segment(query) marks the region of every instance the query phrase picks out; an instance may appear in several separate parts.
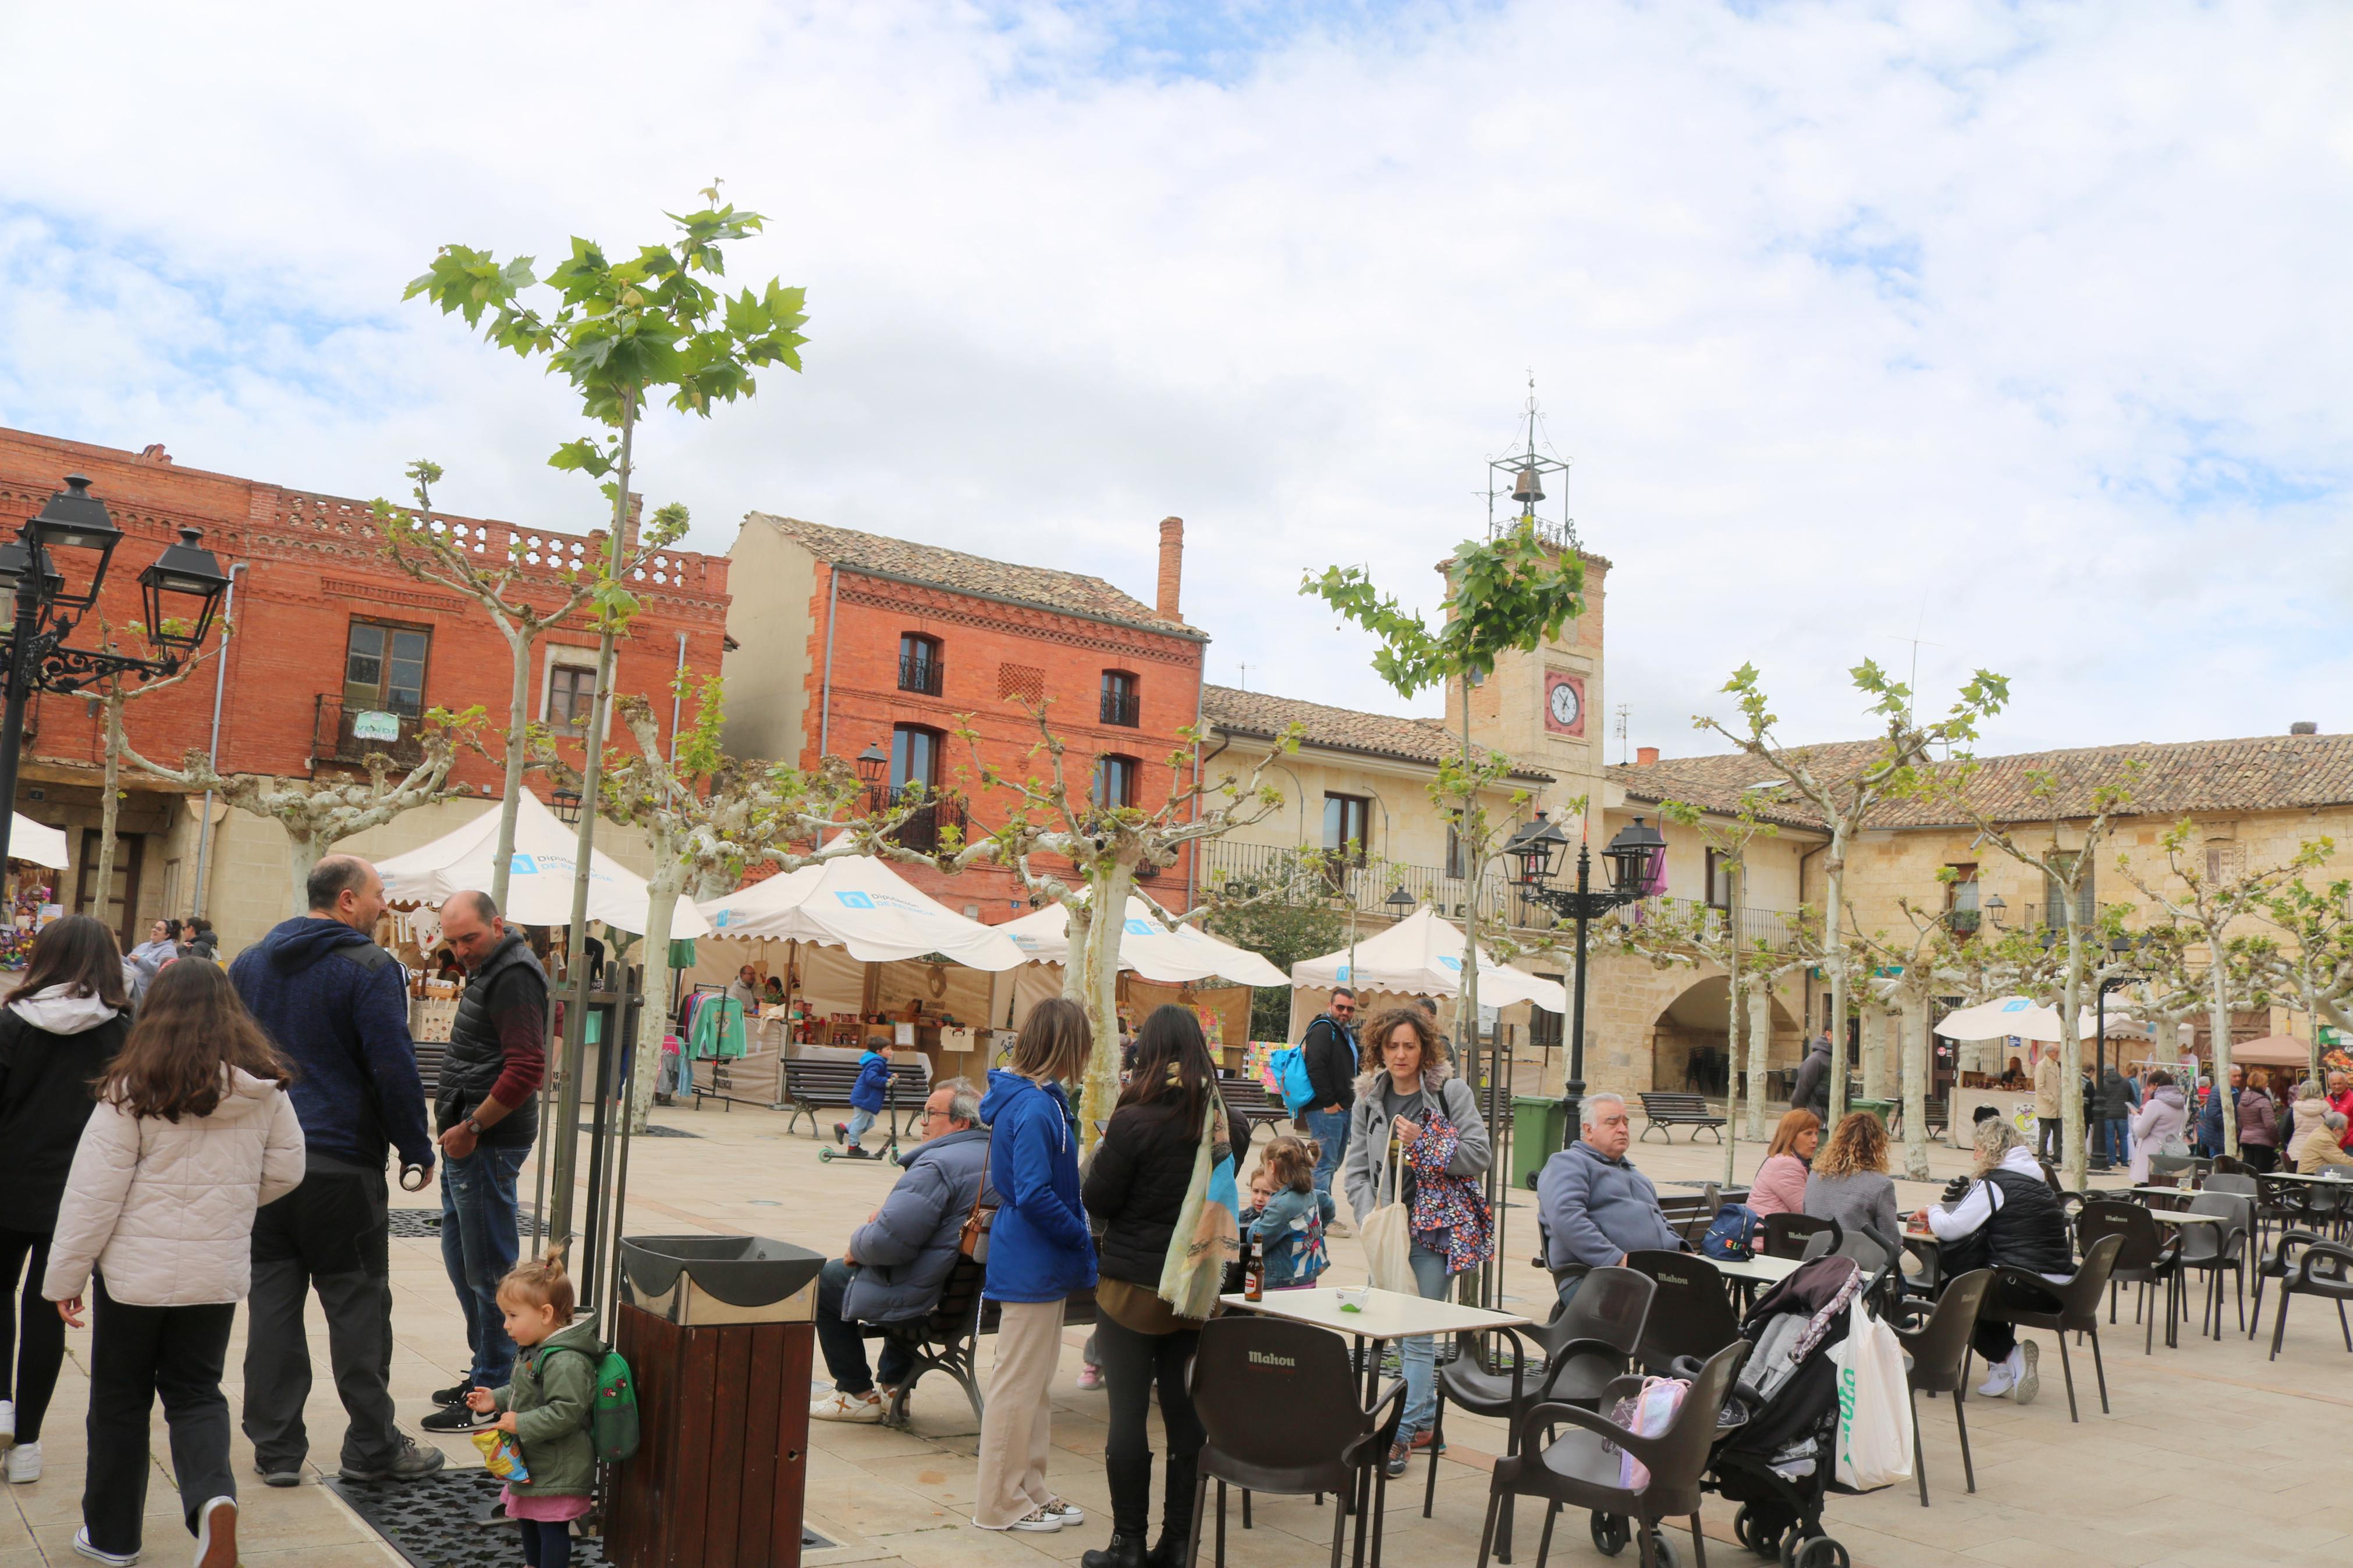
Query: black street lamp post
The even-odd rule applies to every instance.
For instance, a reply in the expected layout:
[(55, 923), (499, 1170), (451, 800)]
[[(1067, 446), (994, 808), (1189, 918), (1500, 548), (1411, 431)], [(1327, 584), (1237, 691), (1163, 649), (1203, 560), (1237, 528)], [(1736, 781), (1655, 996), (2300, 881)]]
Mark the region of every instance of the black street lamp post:
[[(12, 595), (14, 612), (0, 655), (0, 685), (5, 685), (5, 709), (0, 710), (0, 864), (9, 848), (26, 702), (35, 690), (69, 693), (125, 674), (148, 680), (174, 675), (201, 646), (229, 583), (213, 554), (201, 546), (199, 531), (187, 527), (140, 576), (147, 639), (159, 657), (142, 658), (67, 646), (80, 619), (97, 602), (114, 550), (123, 536), (83, 476), (71, 475), (38, 514), (21, 526), (13, 542), (0, 546), (0, 592)], [(70, 562), (88, 561), (87, 585), (69, 591), (67, 575), (54, 563), (53, 552)]]
[(1587, 842), (1578, 842), (1575, 889), (1549, 888), (1555, 855), (1567, 845), (1566, 837), (1540, 812), (1504, 845), (1504, 853), (1518, 861), (1518, 888), (1524, 898), (1545, 906), (1575, 923), (1574, 971), (1570, 1018), (1570, 1057), (1564, 1088), (1565, 1141), (1573, 1142), (1578, 1134), (1584, 1093), (1583, 1061), (1588, 923), (1615, 909), (1638, 901), (1656, 884), (1656, 871), (1666, 851), (1663, 836), (1639, 817), (1612, 839), (1605, 851), (1611, 886), (1603, 889), (1590, 886), (1590, 853)]
[[(2142, 977), (2127, 974), (2104, 978), (2098, 982), (2096, 1002), (2095, 1086), (2104, 1086), (2105, 1068), (2105, 999), (2111, 990), (2119, 990), (2137, 983)], [(2100, 1156), (2098, 1163), (2088, 1166), (2094, 1171), (2111, 1169), (2113, 1162), (2106, 1137), (2105, 1118), (2102, 1118), (2101, 1138), (2097, 1142)], [(2137, 944), (2132, 937), (2120, 934), (2111, 938), (2108, 946), (2111, 953), (2120, 959), (2134, 950)]]

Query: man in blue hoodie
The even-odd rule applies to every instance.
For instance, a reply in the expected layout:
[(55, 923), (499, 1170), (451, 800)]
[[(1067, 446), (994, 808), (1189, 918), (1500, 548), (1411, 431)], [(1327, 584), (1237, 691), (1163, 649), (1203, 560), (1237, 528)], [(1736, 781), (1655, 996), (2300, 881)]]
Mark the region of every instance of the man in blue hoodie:
[(307, 879), (309, 914), (282, 922), (233, 962), (229, 974), (239, 997), (297, 1069), (290, 1092), (306, 1139), (306, 1173), (303, 1184), (255, 1216), (242, 1428), (255, 1446), (257, 1469), (271, 1486), (297, 1486), (309, 1447), (301, 1413), (312, 1382), (303, 1319), (307, 1295), (315, 1289), (326, 1318), (332, 1374), (349, 1419), (339, 1471), (345, 1480), (414, 1479), (441, 1468), (444, 1456), (396, 1429), (389, 1383), (392, 1342), (385, 1167), (390, 1146), (397, 1145), (405, 1166), (428, 1171), (435, 1161), (407, 1017), (406, 972), (370, 936), (386, 904), (383, 882), (368, 861), (336, 854), (321, 861)]

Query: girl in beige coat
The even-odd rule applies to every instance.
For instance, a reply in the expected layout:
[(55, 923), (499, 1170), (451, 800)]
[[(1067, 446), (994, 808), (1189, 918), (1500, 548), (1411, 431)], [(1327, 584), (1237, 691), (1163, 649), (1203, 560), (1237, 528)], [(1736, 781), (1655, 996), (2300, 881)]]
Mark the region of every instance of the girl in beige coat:
[(42, 1291), (69, 1325), (81, 1327), (84, 1292), (97, 1269), (83, 1525), (72, 1542), (76, 1552), (103, 1563), (130, 1564), (139, 1556), (148, 1471), (148, 1428), (154, 1395), (161, 1394), (171, 1435), (172, 1460), (198, 1568), (235, 1568), (236, 1489), (229, 1461), (229, 1416), (219, 1384), (236, 1305), (248, 1288), (251, 1230), (256, 1208), (294, 1190), (304, 1174), (304, 1140), (285, 1088), (290, 1073), (216, 964), (181, 963), (158, 973), (123, 1048), (98, 1084), (98, 1104), (80, 1137), (60, 1205)]

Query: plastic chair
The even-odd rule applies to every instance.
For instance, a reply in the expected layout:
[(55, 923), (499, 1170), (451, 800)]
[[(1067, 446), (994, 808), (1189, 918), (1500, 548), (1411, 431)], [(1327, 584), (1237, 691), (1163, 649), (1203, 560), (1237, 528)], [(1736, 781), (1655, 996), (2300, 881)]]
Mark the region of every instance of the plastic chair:
[(1625, 1267), (1651, 1278), (1656, 1286), (1636, 1355), (1637, 1366), (1661, 1375), (1669, 1374), (1676, 1358), (1687, 1356), (1703, 1363), (1739, 1337), (1739, 1326), (1725, 1292), (1724, 1278), (1712, 1262), (1694, 1255), (1660, 1251), (1639, 1251), (1630, 1255)]
[(1211, 1321), (1202, 1328), (1192, 1374), (1192, 1397), (1207, 1436), (1198, 1459), (1193, 1519), (1182, 1568), (1197, 1562), (1209, 1481), (1219, 1483), (1215, 1563), (1224, 1568), (1227, 1487), (1288, 1496), (1328, 1492), (1337, 1496), (1330, 1568), (1339, 1568), (1352, 1505), (1368, 1471), (1371, 1479), (1372, 1565), (1379, 1564), (1386, 1476), (1383, 1464), (1402, 1417), (1405, 1384), (1393, 1379), (1369, 1406), (1362, 1405), (1346, 1342), (1337, 1335), (1311, 1325), (1240, 1314)]
[[(2327, 1240), (2311, 1232), (2292, 1230), (2283, 1233), (2264, 1269), (2281, 1279), (2281, 1289), (2269, 1359), (2275, 1360), (2283, 1342), (2285, 1318), (2290, 1298), (2295, 1294), (2309, 1294), (2336, 1302), (2348, 1351), (2353, 1352), (2353, 1326), (2348, 1323), (2346, 1306), (2353, 1298), (2353, 1249)], [(2292, 1245), (2303, 1247), (2302, 1256), (2291, 1264), (2287, 1255)], [(2260, 1314), (2260, 1279), (2259, 1275), (2257, 1318)]]
[(1765, 1256), (1779, 1258), (1800, 1259), (1810, 1256), (1803, 1250), (1808, 1238), (1826, 1233), (1831, 1238), (1827, 1248), (1836, 1248), (1842, 1237), (1838, 1221), (1794, 1212), (1784, 1212), (1764, 1215), (1761, 1252)]
[(2111, 1325), (2116, 1321), (2116, 1287), (2129, 1282), (2141, 1288), (2136, 1320), (2146, 1321), (2145, 1354), (2153, 1353), (2153, 1335), (2157, 1314), (2147, 1300), (2150, 1287), (2162, 1284), (2168, 1348), (2176, 1348), (2176, 1292), (2179, 1280), (2179, 1237), (2166, 1237), (2148, 1209), (2140, 1205), (2118, 1200), (2094, 1200), (2086, 1204), (2076, 1223), (2078, 1243), (2085, 1248), (2103, 1237), (2115, 1234), (2124, 1239), (2110, 1273), (2109, 1300)]
[[(1604, 1516), (1628, 1516), (1635, 1521), (1642, 1568), (1657, 1568), (1661, 1520), (1689, 1517), (1696, 1559), (1704, 1564), (1699, 1517), (1701, 1483), (1717, 1432), (1718, 1413), (1750, 1346), (1736, 1339), (1710, 1356), (1697, 1373), (1664, 1434), (1639, 1436), (1596, 1412), (1562, 1402), (1539, 1403), (1521, 1418), (1515, 1452), (1496, 1461), (1478, 1565), (1487, 1568), (1499, 1519), (1510, 1499), (1537, 1497), (1549, 1502), (1535, 1568), (1544, 1568), (1559, 1510), (1564, 1506), (1587, 1509)], [(1620, 1487), (1621, 1450), (1647, 1468), (1650, 1479), (1641, 1489)], [(1613, 1383), (1602, 1396), (1608, 1402), (1639, 1393), (1641, 1380), (1630, 1376)], [(1541, 1441), (1542, 1435), (1564, 1426), (1577, 1428), (1551, 1441)]]
[(2080, 1421), (2065, 1335), (2072, 1331), (2090, 1336), (2104, 1415), (2110, 1413), (2097, 1331), (2097, 1310), (2116, 1258), (2123, 1245), (2123, 1237), (2114, 1234), (2099, 1237), (2086, 1249), (2074, 1275), (2067, 1282), (2056, 1283), (2010, 1264), (1996, 1266), (2002, 1282), (2015, 1281), (2058, 1298), (2058, 1308), (2046, 1311), (2005, 1305), (1997, 1295), (1988, 1300), (1979, 1316), (2021, 1327), (2042, 1329), (2057, 1333), (2072, 1421)]
[[(1952, 1394), (1967, 1489), (1975, 1492), (1973, 1465), (1962, 1407), (1966, 1394), (1965, 1363), (1970, 1348), (1970, 1335), (1995, 1275), (1991, 1268), (1982, 1268), (1954, 1278), (1931, 1307), (1907, 1301), (1905, 1310), (1915, 1318), (1925, 1312), (1925, 1321), (1909, 1327), (1891, 1321), (1891, 1329), (1908, 1356), (1907, 1381), (1909, 1390)], [(1915, 1468), (1922, 1507), (1930, 1505), (1915, 1409)]]
[[(1641, 1341), (1656, 1288), (1655, 1280), (1630, 1268), (1612, 1267), (1588, 1270), (1574, 1298), (1546, 1324), (1525, 1336), (1541, 1347), (1546, 1360), (1533, 1376), (1517, 1360), (1508, 1373), (1490, 1370), (1479, 1350), (1480, 1334), (1467, 1331), (1457, 1336), (1459, 1354), (1438, 1368), (1435, 1383), (1436, 1403), (1423, 1517), (1431, 1517), (1446, 1409), (1450, 1401), (1472, 1414), (1507, 1420), (1507, 1442), (1515, 1440), (1518, 1417), (1535, 1404), (1551, 1399), (1591, 1406), (1609, 1383), (1623, 1374)], [(1510, 1531), (1504, 1531), (1506, 1561)]]
[(2187, 1213), (2214, 1215), (2224, 1223), (2215, 1226), (2200, 1225), (2184, 1226), (2178, 1245), (2179, 1265), (2184, 1269), (2196, 1268), (2206, 1274), (2209, 1282), (2208, 1307), (2201, 1314), (2201, 1334), (2204, 1331), (2210, 1314), (2215, 1339), (2221, 1338), (2221, 1274), (2227, 1270), (2237, 1274), (2239, 1308), (2242, 1330), (2246, 1325), (2245, 1271), (2246, 1251), (2255, 1215), (2255, 1200), (2233, 1192), (2209, 1189), (2191, 1199)]

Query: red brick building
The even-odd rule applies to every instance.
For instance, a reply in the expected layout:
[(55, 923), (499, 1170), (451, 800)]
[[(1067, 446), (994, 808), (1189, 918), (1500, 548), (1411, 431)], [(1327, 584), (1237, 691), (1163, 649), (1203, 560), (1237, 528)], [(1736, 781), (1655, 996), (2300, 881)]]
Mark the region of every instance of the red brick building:
[[(1149, 809), (1178, 782), (1168, 763), (1199, 719), (1205, 637), (1179, 616), (1182, 521), (1162, 521), (1155, 602), (1148, 605), (1098, 578), (754, 512), (747, 515), (730, 556), (744, 593), (729, 623), (733, 643), (726, 658), (729, 752), (810, 766), (827, 753), (853, 760), (873, 749), (891, 785), (917, 781), (944, 795), (932, 818), (910, 825), (916, 842), (948, 822), (981, 831), (1002, 824), (1012, 801), (977, 787), (973, 748), (955, 734), (969, 719), (983, 762), (1014, 777), (1046, 776), (1037, 724), (1021, 703), (1043, 700), (1065, 752), (1068, 786)], [(1028, 909), (1011, 872), (986, 867), (953, 879), (917, 870), (909, 879), (945, 904), (995, 923)], [(1191, 871), (1189, 859), (1160, 874), (1163, 898), (1182, 900)]]
[[(98, 611), (117, 627), (140, 618), (137, 574), (183, 527), (195, 527), (234, 579), (235, 633), (225, 659), (210, 659), (190, 680), (131, 703), (125, 725), (132, 747), (168, 766), (191, 749), (216, 749), (219, 770), (307, 778), (350, 770), (369, 749), (413, 757), (417, 721), (429, 709), (480, 706), (501, 726), (511, 703), (512, 655), (501, 631), (471, 600), (414, 582), (384, 559), (367, 503), (177, 465), (160, 445), (135, 453), (0, 428), (0, 531), (39, 510), (69, 473), (84, 473), (123, 531)], [(210, 833), (200, 830), (201, 804), (167, 785), (131, 779), (120, 825), (122, 842), (103, 912), (128, 937), (155, 916), (205, 907), (231, 948), (285, 914), (284, 836), (276, 824), (217, 807)], [(68, 907), (98, 913), (100, 891), (87, 885), (95, 864), (103, 731), (92, 702), (43, 694), (31, 706), (16, 809), (65, 830), (75, 858), (61, 889)], [(680, 666), (703, 676), (718, 670), (726, 629), (728, 563), (717, 558), (679, 551), (658, 557), (632, 585), (643, 607), (620, 648), (617, 689), (663, 694)], [(583, 726), (597, 638), (584, 622), (565, 622), (534, 647), (532, 716), (554, 727)], [(487, 558), (499, 560), (517, 537), (554, 602), (559, 564), (601, 553), (604, 538), (451, 517)], [(363, 853), (393, 854), (445, 831), (480, 808), (467, 802), (414, 812), (353, 842)], [(458, 778), (494, 795), (502, 776), (496, 762), (468, 753), (458, 764)], [(390, 744), (353, 734), (358, 713), (390, 714), (399, 734)], [(666, 738), (671, 705), (656, 702)], [(206, 862), (201, 899), (195, 876), (199, 855)], [(95, 615), (75, 641), (94, 639)]]

